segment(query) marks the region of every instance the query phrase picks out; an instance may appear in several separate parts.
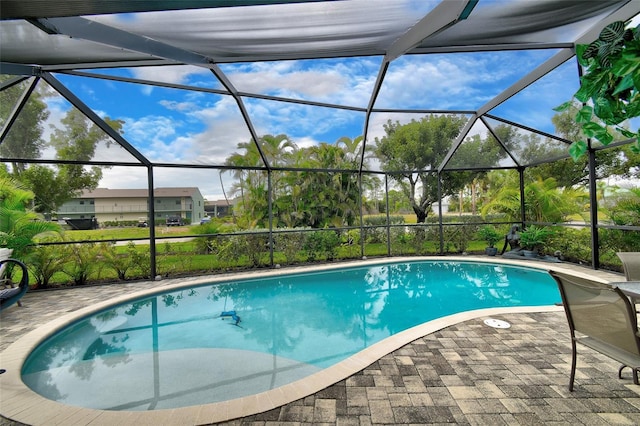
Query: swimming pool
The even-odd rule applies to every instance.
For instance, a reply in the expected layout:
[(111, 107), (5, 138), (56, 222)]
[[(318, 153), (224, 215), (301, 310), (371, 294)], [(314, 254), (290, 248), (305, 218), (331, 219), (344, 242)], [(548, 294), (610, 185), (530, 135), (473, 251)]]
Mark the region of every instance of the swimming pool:
[(33, 390), (50, 399), (72, 405), (110, 410), (152, 410), (201, 404), (238, 398), (287, 384), (331, 366), (388, 337), (422, 323), (458, 312), (490, 307), (552, 305), (560, 300), (555, 282), (544, 271), (503, 265), (469, 262), (414, 261), (397, 262), (311, 273), (283, 275), (203, 285), (159, 294), (105, 310), (75, 323), (48, 339), (31, 353), (22, 369), (22, 379)]

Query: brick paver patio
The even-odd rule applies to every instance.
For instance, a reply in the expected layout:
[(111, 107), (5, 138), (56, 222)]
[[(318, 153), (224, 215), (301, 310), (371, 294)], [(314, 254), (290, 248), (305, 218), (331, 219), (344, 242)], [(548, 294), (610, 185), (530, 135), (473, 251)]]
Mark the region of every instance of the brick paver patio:
[[(460, 323), (419, 339), (385, 356), (356, 374), (317, 393), (270, 411), (234, 420), (226, 423), (236, 425), (366, 425), (399, 424), (538, 425), (542, 424), (573, 425), (640, 425), (640, 386), (634, 385), (628, 370), (621, 381), (617, 377), (618, 364), (586, 348), (580, 348), (575, 391), (570, 393), (567, 388), (570, 368), (570, 342), (564, 312), (545, 313), (508, 314), (498, 317), (512, 324), (510, 329), (489, 328), (481, 318)], [(1, 351), (27, 332), (61, 315), (110, 297), (151, 287), (158, 283), (144, 282), (28, 293), (23, 299), (23, 307), (14, 306), (1, 314)], [(0, 425), (20, 424), (2, 417)]]

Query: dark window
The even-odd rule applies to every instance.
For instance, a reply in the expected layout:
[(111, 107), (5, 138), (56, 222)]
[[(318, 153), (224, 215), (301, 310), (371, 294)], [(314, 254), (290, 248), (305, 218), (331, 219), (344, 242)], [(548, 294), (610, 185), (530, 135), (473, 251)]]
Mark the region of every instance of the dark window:
[(176, 200), (176, 205), (180, 205), (181, 201), (180, 203), (180, 200)]
[(84, 201), (80, 201), (79, 203), (80, 205), (84, 205), (86, 203)]

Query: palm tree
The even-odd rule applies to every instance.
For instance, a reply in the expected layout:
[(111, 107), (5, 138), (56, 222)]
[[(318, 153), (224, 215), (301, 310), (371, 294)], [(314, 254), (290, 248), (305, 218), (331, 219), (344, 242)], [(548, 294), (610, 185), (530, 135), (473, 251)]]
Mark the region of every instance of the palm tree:
[(28, 252), (35, 238), (50, 232), (59, 232), (60, 228), (57, 224), (41, 220), (39, 214), (27, 209), (35, 195), (10, 178), (6, 177), (0, 177), (0, 246), (13, 249), (12, 257), (22, 259)]
[[(539, 178), (525, 185), (525, 215), (527, 220), (537, 222), (562, 222), (569, 215), (582, 212), (583, 200), (587, 195), (583, 191), (571, 188), (559, 189), (556, 180), (552, 178), (543, 179)], [(519, 187), (514, 174), (506, 177), (488, 202), (483, 207), (482, 212), (483, 216), (492, 213), (503, 214), (507, 220), (516, 222), (520, 221), (520, 194)]]

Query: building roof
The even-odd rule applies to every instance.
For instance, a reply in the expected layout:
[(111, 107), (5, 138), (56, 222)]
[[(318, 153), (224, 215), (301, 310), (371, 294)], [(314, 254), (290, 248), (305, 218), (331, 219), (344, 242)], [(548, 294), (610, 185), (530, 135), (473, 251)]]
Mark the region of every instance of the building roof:
[[(101, 198), (148, 198), (148, 189), (119, 189), (97, 188), (94, 190), (85, 190), (79, 198), (92, 198), (96, 199)], [(196, 195), (200, 195), (200, 190), (196, 187), (179, 187), (175, 188), (154, 188), (154, 197), (192, 197)]]

